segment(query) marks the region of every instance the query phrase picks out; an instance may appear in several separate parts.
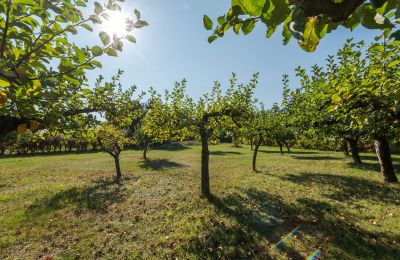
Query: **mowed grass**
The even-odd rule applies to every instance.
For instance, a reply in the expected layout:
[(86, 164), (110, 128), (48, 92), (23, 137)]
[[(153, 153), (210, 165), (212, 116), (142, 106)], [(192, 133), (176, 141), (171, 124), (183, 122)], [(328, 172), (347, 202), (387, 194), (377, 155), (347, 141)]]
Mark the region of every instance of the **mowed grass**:
[[(235, 148), (228, 144), (210, 146), (210, 164), (212, 197), (207, 199), (200, 196), (200, 146), (185, 146), (162, 150), (151, 150), (148, 155), (150, 160), (146, 162), (141, 159), (141, 151), (125, 151), (120, 158), (124, 178), (120, 184), (114, 182), (114, 163), (111, 157), (104, 153), (73, 154), (7, 158), (0, 159), (0, 259), (31, 259), (51, 256), (57, 259), (129, 258), (134, 259), (160, 259), (165, 258), (192, 259), (219, 258), (226, 259), (245, 258), (268, 259), (303, 259), (317, 250), (321, 250), (320, 259), (400, 259), (400, 185), (382, 185), (375, 154), (363, 154), (365, 165), (361, 167), (353, 167), (348, 159), (344, 159), (343, 153), (296, 150), (289, 154), (280, 155), (277, 148), (261, 148), (258, 161), (259, 173), (251, 172), (252, 153), (249, 147)], [(273, 246), (300, 224), (300, 230), (273, 251)], [(400, 156), (394, 156), (394, 164), (400, 164)]]

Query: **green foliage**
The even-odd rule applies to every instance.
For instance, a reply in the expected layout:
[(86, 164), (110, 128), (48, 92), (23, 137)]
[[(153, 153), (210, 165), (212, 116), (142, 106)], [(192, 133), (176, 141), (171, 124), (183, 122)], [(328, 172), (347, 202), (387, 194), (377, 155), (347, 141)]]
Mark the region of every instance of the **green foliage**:
[(124, 133), (120, 130), (114, 126), (110, 124), (103, 124), (96, 129), (95, 134), (99, 143), (100, 147), (106, 152), (110, 154), (111, 156), (116, 157), (124, 150), (124, 146), (128, 144), (128, 138), (126, 138)]
[(60, 99), (72, 106), (75, 101), (69, 99), (85, 98), (91, 93), (84, 88), (87, 83), (85, 75), (87, 71), (101, 66), (100, 62), (95, 59), (105, 53), (112, 56), (117, 56), (117, 52), (121, 52), (124, 39), (135, 42), (131, 32), (136, 28), (140, 28), (148, 24), (140, 19), (137, 12), (135, 17), (126, 20), (126, 35), (111, 37), (104, 32), (99, 33), (103, 46), (82, 47), (75, 44), (70, 38), (82, 29), (92, 31), (92, 24), (101, 24), (109, 15), (109, 11), (121, 11), (118, 1), (111, 0), (105, 5), (95, 2), (94, 12), (85, 17), (83, 10), (86, 6), (86, 1), (75, 1), (71, 0), (55, 1), (46, 0), (36, 1), (20, 1), (4, 0), (0, 4), (0, 116), (10, 116), (18, 119), (22, 118), (35, 119), (46, 125), (50, 116), (56, 121), (65, 116), (56, 104)]
[[(230, 9), (222, 16), (218, 17), (218, 24), (213, 28), (213, 33), (208, 40), (211, 43), (219, 37), (223, 37), (226, 31), (232, 29), (237, 35), (242, 31), (245, 36), (252, 31), (257, 23), (263, 23), (266, 27), (266, 37), (269, 38), (277, 29), (282, 24), (283, 44), (287, 44), (292, 37), (296, 39), (301, 47), (306, 51), (311, 52), (315, 50), (320, 40), (328, 33), (340, 26), (347, 28), (352, 30), (360, 24), (369, 29), (387, 29), (392, 32), (392, 37), (399, 39), (399, 31), (396, 27), (399, 22), (400, 7), (397, 0), (387, 0), (379, 1), (378, 5), (375, 0), (363, 4), (363, 1), (354, 0), (342, 1), (319, 1), (309, 0), (303, 1), (297, 0), (293, 1), (283, 0), (232, 0)], [(207, 16), (203, 17), (204, 26), (207, 30), (211, 30), (213, 26), (213, 21)]]
[(286, 102), (292, 115), (293, 123), (297, 128), (298, 132), (306, 136), (312, 136), (320, 140), (326, 139), (327, 143), (329, 140), (354, 139), (361, 137), (370, 140), (376, 140), (381, 138), (392, 139), (399, 135), (398, 127), (399, 123), (399, 90), (400, 80), (398, 54), (400, 45), (398, 41), (388, 40), (387, 34), (383, 34), (368, 46), (363, 42), (355, 43), (349, 39), (335, 56), (328, 56), (326, 64), (322, 67), (314, 65), (309, 73), (304, 69), (300, 68), (296, 70), (301, 82), (301, 88), (290, 93), (289, 98)]
[(157, 93), (153, 93), (148, 111), (144, 120), (143, 131), (153, 139), (159, 142), (167, 140), (181, 140), (188, 137), (200, 138), (201, 131), (206, 131), (208, 137), (212, 140), (216, 140), (220, 134), (222, 130), (229, 131), (240, 128), (246, 117), (250, 115), (252, 106), (254, 101), (253, 96), (253, 91), (257, 84), (258, 74), (254, 74), (250, 83), (246, 85), (236, 85), (236, 76), (235, 73), (230, 81), (230, 86), (223, 96), (220, 82), (215, 82), (212, 91), (206, 94), (196, 102), (186, 94), (186, 79), (180, 82), (176, 82), (174, 89), (170, 92), (166, 91), (164, 101)]

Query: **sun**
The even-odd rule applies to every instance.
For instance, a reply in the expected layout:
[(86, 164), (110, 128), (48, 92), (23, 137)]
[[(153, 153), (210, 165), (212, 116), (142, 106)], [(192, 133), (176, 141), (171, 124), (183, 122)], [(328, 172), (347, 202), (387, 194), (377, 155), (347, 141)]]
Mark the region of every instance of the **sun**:
[(117, 11), (112, 11), (108, 12), (108, 16), (109, 15), (108, 19), (104, 19), (101, 27), (108, 35), (112, 36), (115, 34), (119, 37), (124, 36), (127, 32), (127, 26), (126, 19), (128, 18), (124, 13)]

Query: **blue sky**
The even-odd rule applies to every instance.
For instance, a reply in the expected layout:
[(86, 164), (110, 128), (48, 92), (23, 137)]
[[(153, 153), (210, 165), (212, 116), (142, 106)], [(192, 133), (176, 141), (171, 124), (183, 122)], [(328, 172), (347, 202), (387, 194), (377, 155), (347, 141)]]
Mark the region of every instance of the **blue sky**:
[[(141, 11), (143, 19), (151, 25), (135, 33), (137, 40), (136, 44), (125, 43), (124, 50), (118, 58), (112, 57), (101, 57), (100, 60), (103, 64), (103, 68), (89, 73), (89, 78), (92, 82), (100, 73), (107, 78), (113, 76), (119, 67), (124, 70), (123, 83), (127, 86), (134, 84), (141, 90), (146, 90), (151, 86), (162, 92), (173, 87), (173, 83), (184, 78), (188, 79), (188, 91), (191, 96), (196, 98), (210, 90), (214, 80), (219, 80), (225, 88), (232, 72), (237, 73), (240, 82), (247, 82), (254, 72), (260, 72), (260, 82), (256, 91), (256, 96), (268, 106), (275, 102), (280, 102), (282, 88), (281, 77), (284, 73), (291, 75), (291, 88), (295, 88), (299, 85), (294, 76), (294, 70), (298, 65), (308, 68), (314, 64), (323, 64), (327, 55), (335, 53), (342, 45), (346, 39), (352, 37), (358, 40), (371, 41), (378, 31), (367, 30), (360, 27), (353, 32), (342, 29), (337, 30), (324, 38), (314, 53), (303, 52), (294, 39), (286, 46), (282, 45), (281, 31), (277, 31), (269, 40), (265, 38), (265, 26), (258, 24), (254, 31), (246, 36), (237, 36), (231, 31), (227, 32), (224, 38), (218, 39), (212, 44), (208, 44), (207, 39), (210, 33), (203, 28), (202, 18), (205, 13), (214, 19), (229, 9), (230, 0), (133, 0), (126, 0), (125, 9), (131, 12), (136, 8)], [(97, 35), (86, 32), (79, 35), (79, 41), (89, 44), (100, 41)]]

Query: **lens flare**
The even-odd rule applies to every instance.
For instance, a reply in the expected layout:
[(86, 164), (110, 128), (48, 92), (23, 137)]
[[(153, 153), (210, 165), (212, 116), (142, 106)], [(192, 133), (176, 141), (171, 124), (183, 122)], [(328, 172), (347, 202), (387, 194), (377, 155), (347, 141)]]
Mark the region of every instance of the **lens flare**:
[(281, 245), (289, 238), (295, 234), (301, 227), (301, 225), (296, 226), (288, 235), (287, 235), (277, 243), (271, 248), (271, 251), (275, 249)]

